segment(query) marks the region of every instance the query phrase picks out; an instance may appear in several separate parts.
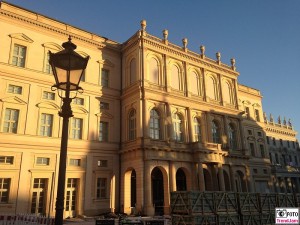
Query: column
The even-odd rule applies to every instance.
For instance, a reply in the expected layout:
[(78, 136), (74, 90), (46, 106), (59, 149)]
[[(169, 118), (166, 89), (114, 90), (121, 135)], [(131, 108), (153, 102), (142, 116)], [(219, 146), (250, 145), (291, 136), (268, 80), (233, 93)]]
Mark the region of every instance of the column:
[(221, 143), (225, 146), (229, 148), (230, 146), (229, 147), (229, 142), (228, 127), (228, 116), (224, 116), (224, 128), (225, 140), (222, 140), (223, 143)]
[(174, 165), (174, 162), (173, 161), (169, 161), (169, 179), (170, 187), (169, 185), (170, 192), (175, 191), (176, 191), (176, 169)]
[(254, 190), (254, 182), (256, 182), (252, 179), (251, 175), (250, 170), (247, 166), (245, 168), (246, 172), (245, 177), (245, 181), (248, 188), (247, 189), (248, 192), (254, 192), (255, 188)]
[(205, 192), (205, 181), (204, 177), (203, 168), (202, 162), (199, 162), (198, 165), (198, 174), (199, 186), (199, 190), (203, 192), (204, 190)]
[(155, 211), (152, 202), (152, 200), (151, 195), (152, 197), (151, 188), (151, 174), (150, 165), (150, 161), (145, 161), (144, 174), (145, 172), (144, 179), (144, 188), (145, 204), (145, 213), (150, 216), (153, 216)]
[(185, 88), (186, 97), (187, 96), (188, 97), (190, 97), (189, 88), (189, 82), (187, 73), (187, 69), (188, 63), (184, 62), (183, 61), (184, 73)]
[(220, 191), (225, 191), (225, 185), (223, 171), (221, 162), (220, 164), (219, 162), (217, 166), (218, 168), (218, 175), (219, 185)]
[(212, 177), (213, 191), (219, 191), (219, 185), (218, 185), (219, 183), (217, 175), (217, 169), (216, 164), (212, 164), (210, 165), (211, 167)]
[(236, 186), (235, 180), (235, 176), (233, 168), (233, 165), (230, 165), (229, 169), (230, 175), (231, 186), (231, 190), (236, 192), (237, 191)]
[(192, 165), (191, 164), (192, 169), (191, 176), (190, 181), (191, 179), (191, 190), (198, 190), (198, 184), (197, 180), (198, 182), (197, 171), (197, 164), (193, 162), (191, 163)]
[(244, 150), (248, 149), (247, 148), (245, 142), (246, 142), (245, 138), (244, 133), (242, 122), (241, 118), (240, 120), (239, 118), (239, 127), (241, 142), (243, 151)]
[(191, 114), (191, 110), (188, 106), (187, 111), (187, 121), (188, 129), (187, 142), (192, 142), (196, 141), (194, 139), (193, 131), (192, 118)]
[(173, 140), (173, 131), (172, 120), (171, 107), (169, 103), (166, 103), (166, 112), (167, 116), (166, 120), (167, 128), (167, 139), (171, 140), (169, 141)]

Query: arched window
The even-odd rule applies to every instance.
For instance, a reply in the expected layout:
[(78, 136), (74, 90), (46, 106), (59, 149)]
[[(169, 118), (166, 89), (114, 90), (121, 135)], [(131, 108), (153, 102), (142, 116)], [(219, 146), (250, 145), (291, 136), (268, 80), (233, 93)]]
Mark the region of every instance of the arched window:
[(233, 94), (232, 85), (227, 81), (226, 81), (224, 86), (223, 95), (224, 101), (230, 104), (234, 104), (233, 98)]
[(196, 142), (200, 142), (201, 140), (201, 128), (200, 119), (195, 117), (194, 117), (193, 121), (194, 125), (194, 141)]
[(133, 84), (136, 80), (136, 60), (134, 57), (130, 62), (130, 84)]
[(216, 79), (214, 77), (210, 76), (207, 82), (208, 82), (207, 95), (210, 98), (214, 100), (218, 100), (218, 96), (217, 85)]
[(153, 83), (159, 84), (159, 64), (158, 60), (152, 57), (151, 59), (150, 57), (149, 64), (149, 81)]
[(197, 73), (193, 71), (190, 75), (190, 83), (189, 88), (190, 86), (190, 92), (195, 95), (201, 95), (201, 86), (200, 77)]
[(220, 136), (220, 130), (219, 123), (217, 121), (213, 120), (212, 123), (212, 138), (214, 143), (221, 143)]
[(128, 125), (129, 131), (128, 129), (129, 136), (129, 140), (134, 140), (136, 137), (136, 110), (132, 109), (129, 114), (128, 123), (129, 127)]
[(158, 110), (152, 109), (150, 112), (150, 126), (149, 124), (150, 132), (150, 138), (155, 139), (160, 139), (160, 117), (158, 112), (156, 111)]
[(171, 70), (171, 84), (172, 88), (179, 90), (181, 90), (181, 81), (180, 70), (178, 66), (174, 65), (172, 65)]
[(236, 129), (235, 127), (231, 122), (228, 127), (228, 133), (229, 145), (230, 149), (235, 150), (237, 149), (237, 140)]
[(179, 142), (183, 141), (183, 125), (181, 116), (177, 113), (173, 114), (173, 123), (174, 135), (174, 139), (175, 141), (179, 141)]

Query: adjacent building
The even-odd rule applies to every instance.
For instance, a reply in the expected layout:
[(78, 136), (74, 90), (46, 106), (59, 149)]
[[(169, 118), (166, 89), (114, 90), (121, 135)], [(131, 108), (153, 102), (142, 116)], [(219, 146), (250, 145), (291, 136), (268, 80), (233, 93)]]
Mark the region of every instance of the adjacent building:
[(62, 120), (58, 114), (62, 103), (59, 92), (51, 90), (54, 80), (48, 61), (50, 52), (62, 51), (61, 43), (67, 41), (69, 34), (77, 47), (76, 52), (90, 58), (85, 74), (80, 84), (85, 93), (74, 93), (72, 104), (74, 117), (70, 118), (69, 131), (68, 159), (65, 196), (65, 218), (81, 215), (95, 215), (110, 211), (122, 211), (127, 213), (158, 214), (170, 214), (170, 191), (181, 190), (256, 192), (289, 192), (300, 189), (299, 162), (299, 145), (296, 138), (296, 133), (290, 122), (284, 121), (278, 124), (266, 118), (262, 106), (262, 96), (258, 90), (239, 84), (234, 58), (228, 66), (222, 62), (220, 53), (216, 53), (216, 60), (205, 56), (205, 47), (201, 45), (199, 54), (188, 50), (188, 40), (184, 38), (181, 46), (168, 42), (168, 30), (163, 30), (163, 39), (147, 34), (145, 20), (141, 21), (141, 28), (124, 43), (119, 43), (50, 18), (1, 1), (0, 12), (0, 87), (0, 212), (54, 214), (57, 182)]

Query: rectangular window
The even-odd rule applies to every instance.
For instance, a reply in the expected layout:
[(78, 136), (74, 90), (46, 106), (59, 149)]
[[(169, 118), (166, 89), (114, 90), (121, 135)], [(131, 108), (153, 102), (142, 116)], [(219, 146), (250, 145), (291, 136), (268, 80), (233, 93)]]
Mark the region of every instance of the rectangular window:
[(36, 160), (36, 164), (39, 165), (49, 165), (50, 161), (50, 158), (44, 157), (37, 157)]
[(288, 140), (287, 143), (288, 148), (290, 148), (290, 142)]
[(294, 156), (295, 162), (295, 166), (298, 166), (298, 160), (297, 156)]
[(54, 115), (42, 113), (41, 116), (40, 133), (41, 136), (46, 136), (51, 137), (52, 135), (53, 116)]
[(271, 137), (267, 136), (267, 144), (270, 144), (270, 138)]
[(252, 135), (252, 130), (248, 130), (248, 135)]
[(262, 137), (262, 133), (261, 132), (257, 132), (257, 135), (260, 137)]
[(97, 164), (99, 168), (100, 167), (107, 167), (108, 163), (108, 161), (106, 160), (98, 160)]
[(250, 147), (251, 155), (253, 156), (257, 155), (255, 153), (255, 148), (254, 143), (250, 143)]
[(14, 156), (0, 156), (0, 164), (13, 164), (14, 160)]
[(76, 98), (72, 100), (72, 103), (78, 105), (84, 105), (84, 99), (82, 98)]
[(283, 142), (281, 138), (280, 141), (280, 146), (283, 146)]
[(103, 69), (101, 71), (101, 80), (100, 85), (104, 87), (108, 87), (109, 83), (109, 70)]
[(102, 122), (101, 120), (99, 127), (99, 141), (106, 142), (108, 141), (108, 122)]
[(19, 45), (15, 44), (14, 47), (12, 61), (12, 65), (20, 67), (25, 67), (26, 50), (26, 47), (24, 46)]
[(47, 192), (46, 194), (47, 188), (47, 179), (45, 178), (35, 178), (34, 180), (33, 187), (31, 203), (31, 213), (34, 214), (44, 214), (46, 211), (46, 200)]
[(49, 62), (50, 56), (49, 52), (47, 52), (47, 55), (45, 67), (45, 72), (49, 74), (52, 74), (52, 67), (51, 67)]
[(292, 141), (293, 148), (295, 148), (295, 143), (296, 142)]
[(0, 178), (0, 203), (8, 203), (9, 198), (10, 184), (11, 179), (9, 178)]
[(19, 116), (19, 110), (15, 109), (6, 109), (5, 111), (5, 115), (3, 127), (3, 132), (10, 133), (17, 133), (18, 122)]
[(274, 137), (273, 140), (273, 145), (276, 146), (276, 141)]
[(100, 102), (100, 109), (104, 109), (108, 110), (109, 108), (109, 103), (104, 102)]
[(22, 94), (22, 87), (20, 86), (13, 85), (9, 84), (8, 89), (8, 93), (18, 94)]
[(43, 91), (43, 99), (51, 100), (55, 100), (55, 93), (51, 92)]
[(72, 125), (71, 138), (76, 139), (82, 139), (82, 128), (83, 120), (79, 118), (73, 118), (72, 121)]
[(250, 117), (250, 111), (249, 107), (245, 107), (246, 117), (247, 118), (249, 119)]
[(78, 159), (70, 159), (69, 165), (72, 166), (80, 166), (80, 161), (82, 160)]
[(98, 199), (102, 199), (106, 198), (107, 194), (107, 178), (97, 178), (97, 183), (96, 198)]
[(257, 109), (255, 109), (255, 120), (259, 122), (260, 122), (259, 110)]
[(265, 154), (264, 145), (261, 144), (260, 147), (261, 157), (264, 158), (265, 158)]

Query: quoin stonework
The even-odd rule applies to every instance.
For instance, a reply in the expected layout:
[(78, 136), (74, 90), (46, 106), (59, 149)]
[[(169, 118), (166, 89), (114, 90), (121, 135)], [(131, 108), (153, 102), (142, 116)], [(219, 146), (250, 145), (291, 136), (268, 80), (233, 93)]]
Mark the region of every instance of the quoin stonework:
[(213, 60), (205, 55), (205, 46), (201, 46), (198, 52), (189, 51), (188, 38), (183, 38), (181, 46), (168, 42), (168, 31), (164, 30), (161, 37), (155, 37), (148, 33), (146, 20), (141, 21), (139, 29), (125, 43), (119, 43), (81, 29), (5, 2), (1, 2), (0, 13), (0, 177), (0, 211), (8, 213), (33, 213), (54, 215), (57, 184), (62, 121), (58, 114), (62, 103), (57, 91), (50, 90), (55, 81), (49, 63), (49, 50), (54, 53), (62, 50), (61, 44), (71, 36), (79, 54), (91, 57), (80, 86), (85, 90), (72, 101), (73, 116), (70, 120), (65, 197), (65, 217), (84, 215), (91, 216), (106, 212), (142, 213), (147, 215), (170, 214), (170, 192), (180, 190), (255, 192), (300, 192), (299, 155), (299, 145), (290, 119), (263, 113), (262, 96), (259, 90), (239, 84), (235, 58), (225, 65), (219, 52)]

